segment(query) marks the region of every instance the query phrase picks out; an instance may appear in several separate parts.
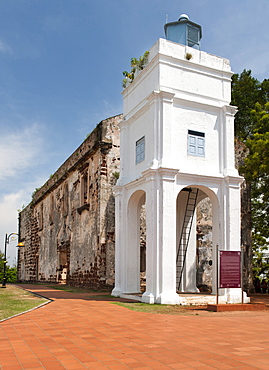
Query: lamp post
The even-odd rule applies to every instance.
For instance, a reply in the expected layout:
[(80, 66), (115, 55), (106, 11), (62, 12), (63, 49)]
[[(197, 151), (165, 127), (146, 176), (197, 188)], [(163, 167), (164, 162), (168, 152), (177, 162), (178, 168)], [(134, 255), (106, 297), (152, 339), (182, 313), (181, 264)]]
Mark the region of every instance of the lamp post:
[[(8, 235), (7, 233), (5, 236), (5, 241), (4, 258), (3, 275), (2, 288), (6, 288), (6, 273), (7, 255), (7, 244), (9, 244), (10, 240), (9, 240), (12, 235), (16, 235), (19, 236), (19, 234), (17, 233), (11, 233)], [(19, 242), (17, 246), (18, 247), (22, 247), (25, 245), (21, 242)]]

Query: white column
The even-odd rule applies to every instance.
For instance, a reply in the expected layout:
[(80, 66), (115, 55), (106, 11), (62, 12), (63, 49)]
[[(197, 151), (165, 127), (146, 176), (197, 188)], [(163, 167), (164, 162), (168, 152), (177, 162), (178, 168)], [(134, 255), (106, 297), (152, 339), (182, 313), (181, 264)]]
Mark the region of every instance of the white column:
[(173, 123), (172, 125), (173, 119), (173, 101), (176, 94), (168, 92), (162, 90), (160, 93), (160, 109), (159, 107), (160, 113), (160, 137), (161, 141), (160, 148), (160, 152), (161, 166), (164, 168), (173, 168), (175, 161), (175, 154), (177, 154), (173, 152)]
[(166, 168), (159, 168), (160, 184), (160, 198), (159, 202), (160, 206), (160, 225), (158, 239), (159, 237), (159, 258), (158, 262), (159, 276), (159, 287), (157, 299), (157, 303), (164, 304), (179, 304), (180, 300), (176, 292), (176, 186), (175, 182), (178, 171)]
[(238, 176), (238, 172), (235, 167), (234, 144), (234, 116), (237, 112), (236, 107), (232, 106), (224, 106), (222, 110), (222, 117), (223, 121), (222, 134), (220, 137), (223, 142), (220, 146), (224, 152), (220, 153), (223, 160), (223, 169), (224, 175), (234, 176)]
[(149, 303), (155, 303), (158, 290), (159, 290), (159, 273), (158, 269), (159, 249), (159, 242), (160, 242), (158, 237), (159, 233), (159, 201), (158, 174), (156, 170), (146, 170), (143, 174), (146, 178), (146, 290), (142, 297), (142, 302)]
[(124, 220), (123, 213), (123, 207), (122, 203), (123, 199), (122, 192), (122, 186), (115, 186), (113, 190), (114, 190), (115, 200), (115, 286), (111, 294), (116, 297), (119, 297), (123, 291), (125, 283), (124, 279), (125, 257), (124, 241), (125, 239), (125, 228), (123, 224), (122, 225), (122, 220)]
[(120, 177), (117, 183), (117, 185), (123, 185), (128, 180), (125, 180), (129, 177), (128, 164), (129, 157), (128, 138), (128, 128), (127, 123), (125, 119), (121, 121), (119, 125), (120, 129)]
[(222, 196), (223, 198), (221, 204), (222, 219), (221, 220), (223, 229), (222, 232), (223, 236), (221, 241), (220, 250), (240, 250), (241, 214), (241, 206), (240, 185), (243, 178), (239, 177), (235, 177), (227, 176), (224, 180), (222, 186)]
[[(220, 250), (233, 251), (241, 251), (240, 241), (241, 242), (240, 234), (241, 230), (240, 226), (241, 222), (241, 206), (240, 202), (241, 198), (240, 193), (240, 186), (242, 178), (238, 176), (234, 177), (228, 175), (223, 182), (223, 208), (222, 208), (224, 216), (222, 226), (223, 241), (223, 245), (220, 246)], [(242, 293), (241, 288), (234, 288), (228, 289), (220, 289), (219, 292), (222, 297), (222, 301), (228, 303), (241, 303), (242, 297)], [(249, 297), (248, 299), (244, 293), (244, 303), (249, 302)]]

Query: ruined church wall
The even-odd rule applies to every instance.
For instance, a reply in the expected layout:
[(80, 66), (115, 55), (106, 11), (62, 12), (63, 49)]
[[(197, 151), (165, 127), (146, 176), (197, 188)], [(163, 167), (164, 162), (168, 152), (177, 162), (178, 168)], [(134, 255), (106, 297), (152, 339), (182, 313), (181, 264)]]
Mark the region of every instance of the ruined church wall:
[(119, 131), (118, 126), (121, 116), (116, 116), (101, 122), (92, 133), (37, 193), (33, 197), (33, 201), (20, 213), (20, 222), (21, 238), (25, 243), (25, 248), (20, 250), (19, 263), (19, 279), (25, 281), (39, 281), (66, 282), (72, 285), (94, 287), (113, 285), (114, 281), (114, 262), (115, 258), (114, 243), (115, 228), (114, 223), (114, 197), (112, 193), (112, 187), (116, 182), (119, 169)]
[(25, 248), (18, 248), (18, 270), (19, 278), (23, 280), (30, 281), (35, 280), (36, 268), (36, 254), (38, 249), (37, 246), (32, 239), (32, 234), (34, 234), (37, 228), (37, 222), (33, 218), (33, 214), (31, 204), (29, 204), (20, 214), (19, 220), (20, 228), (20, 240), (25, 243)]

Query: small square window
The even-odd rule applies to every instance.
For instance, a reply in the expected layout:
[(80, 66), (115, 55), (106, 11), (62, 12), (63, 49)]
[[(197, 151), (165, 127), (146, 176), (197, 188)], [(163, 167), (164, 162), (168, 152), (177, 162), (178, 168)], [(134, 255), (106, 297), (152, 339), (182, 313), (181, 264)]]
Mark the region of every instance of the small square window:
[(145, 159), (145, 137), (143, 137), (137, 141), (136, 142), (136, 164), (140, 163), (141, 162)]
[(204, 133), (190, 130), (188, 130), (188, 154), (191, 155), (203, 157), (205, 156), (205, 135)]

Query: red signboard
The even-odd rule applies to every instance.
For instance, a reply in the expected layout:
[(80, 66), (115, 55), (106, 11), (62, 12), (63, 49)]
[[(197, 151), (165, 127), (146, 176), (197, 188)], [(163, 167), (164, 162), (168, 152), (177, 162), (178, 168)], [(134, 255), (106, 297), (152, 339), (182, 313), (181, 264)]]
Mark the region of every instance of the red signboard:
[(239, 251), (220, 251), (220, 288), (240, 288), (241, 286), (241, 252)]

